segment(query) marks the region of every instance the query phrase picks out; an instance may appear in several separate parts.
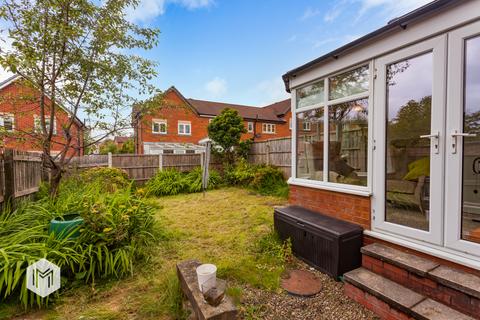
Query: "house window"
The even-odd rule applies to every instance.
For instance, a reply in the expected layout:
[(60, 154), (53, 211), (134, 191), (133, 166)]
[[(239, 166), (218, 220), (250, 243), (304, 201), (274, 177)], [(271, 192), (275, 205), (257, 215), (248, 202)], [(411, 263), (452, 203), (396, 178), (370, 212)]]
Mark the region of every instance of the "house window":
[(252, 122), (248, 122), (247, 125), (247, 130), (249, 133), (253, 133), (254, 131), (254, 123)]
[(369, 91), (369, 69), (367, 65), (323, 79), (312, 84), (296, 90), (296, 100), (297, 104), (295, 112), (296, 120), (296, 169), (296, 178), (319, 181), (323, 183), (331, 183), (367, 187), (368, 149), (368, 113)]
[(187, 121), (179, 121), (178, 124), (178, 134), (181, 135), (191, 135), (191, 122)]
[(290, 118), (289, 121), (289, 130), (292, 130), (292, 118)]
[(8, 132), (12, 132), (14, 129), (14, 115), (12, 114), (0, 114), (0, 127), (1, 125), (4, 129), (4, 130)]
[(167, 134), (167, 121), (165, 120), (152, 119), (152, 133), (159, 134)]
[[(34, 118), (34, 129), (36, 133), (40, 133), (41, 135), (42, 131), (41, 120), (39, 116), (35, 115)], [(47, 132), (47, 134), (50, 129), (50, 116), (45, 116), (45, 124)], [(53, 130), (53, 134), (56, 135), (57, 131), (56, 121), (54, 118)]]
[(275, 124), (265, 123), (263, 123), (262, 128), (262, 132), (268, 134), (274, 134), (276, 131)]
[(304, 121), (303, 124), (303, 130), (306, 131), (311, 131), (311, 123), (308, 121)]

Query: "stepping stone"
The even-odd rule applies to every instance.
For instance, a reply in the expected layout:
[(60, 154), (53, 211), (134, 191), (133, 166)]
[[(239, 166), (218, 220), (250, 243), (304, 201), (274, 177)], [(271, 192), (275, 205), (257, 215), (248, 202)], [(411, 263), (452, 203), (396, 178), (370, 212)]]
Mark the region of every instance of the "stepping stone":
[(455, 269), (442, 265), (437, 268), (429, 273), (429, 276), (438, 282), (444, 285), (480, 299), (480, 277), (468, 273), (461, 270)]
[(411, 254), (395, 249), (379, 243), (374, 243), (361, 248), (361, 252), (366, 255), (389, 263), (421, 276), (425, 277), (429, 271), (434, 269), (440, 265), (433, 261)]
[(281, 287), (291, 294), (302, 296), (312, 296), (320, 292), (321, 288), (321, 282), (319, 278), (311, 272), (304, 270), (291, 270), (286, 278), (281, 280)]

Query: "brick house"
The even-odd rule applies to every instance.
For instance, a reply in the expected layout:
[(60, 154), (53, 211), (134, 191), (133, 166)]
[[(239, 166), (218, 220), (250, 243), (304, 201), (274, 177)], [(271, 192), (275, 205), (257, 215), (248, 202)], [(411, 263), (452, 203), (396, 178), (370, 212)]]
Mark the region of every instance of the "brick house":
[(241, 139), (253, 139), (257, 141), (290, 136), (290, 123), (291, 119), (290, 100), (285, 100), (262, 108), (256, 107), (192, 99), (186, 99), (174, 86), (165, 92), (164, 99), (164, 106), (159, 110), (145, 114), (133, 111), (133, 120), (135, 147), (136, 153), (146, 154), (167, 153), (197, 153), (204, 149), (198, 145), (199, 141), (208, 136), (207, 129), (209, 122), (225, 108), (229, 108), (237, 110), (243, 119), (247, 131)]
[[(0, 83), (0, 126), (6, 131), (2, 143), (1, 148), (10, 148), (23, 151), (41, 152), (40, 134), (36, 133), (40, 130), (40, 111), (39, 102), (40, 96), (39, 92), (23, 84), (20, 76), (13, 76)], [(65, 137), (61, 127), (67, 124), (71, 117), (69, 113), (60, 106), (56, 109), (51, 150), (52, 154), (60, 152), (65, 144)], [(71, 129), (72, 139), (71, 145), (67, 153), (69, 155), (83, 155), (84, 124), (76, 117)], [(48, 125), (50, 116), (47, 111), (45, 117)], [(48, 97), (47, 105), (51, 104)]]
[(354, 253), (362, 267), (344, 274), (346, 294), (375, 312), (383, 319), (480, 319), (480, 102), (480, 0), (437, 0), (391, 21), (385, 26), (348, 44), (288, 72), (283, 77), (287, 91), (291, 93), (293, 115), (292, 146), (292, 176), (289, 180), (290, 189), (289, 204), (310, 209), (312, 216), (319, 214), (363, 226), (363, 249)]

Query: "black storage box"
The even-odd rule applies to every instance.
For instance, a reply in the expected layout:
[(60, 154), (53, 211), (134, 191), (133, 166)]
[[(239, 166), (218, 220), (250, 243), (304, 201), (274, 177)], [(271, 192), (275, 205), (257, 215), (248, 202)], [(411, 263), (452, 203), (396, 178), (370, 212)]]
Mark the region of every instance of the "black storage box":
[(274, 223), (275, 229), (282, 240), (291, 239), (294, 254), (321, 271), (337, 279), (345, 273), (361, 266), (361, 252), (363, 228), (355, 224), (337, 219), (297, 206), (289, 206), (275, 209), (274, 216)]

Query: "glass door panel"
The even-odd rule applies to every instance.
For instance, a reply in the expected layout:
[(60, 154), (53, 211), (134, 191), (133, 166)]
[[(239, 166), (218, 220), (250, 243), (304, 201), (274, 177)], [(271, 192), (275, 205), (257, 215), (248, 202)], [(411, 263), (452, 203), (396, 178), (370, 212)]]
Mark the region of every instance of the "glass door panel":
[(387, 66), (387, 108), (386, 137), (386, 173), (385, 177), (386, 189), (385, 193), (386, 201), (386, 221), (413, 228), (428, 231), (430, 209), (429, 205), (430, 185), (430, 154), (431, 140), (429, 136), (431, 131), (431, 113), (433, 74), (433, 52), (403, 60)]
[(375, 210), (373, 225), (375, 230), (396, 234), (400, 236), (437, 244), (442, 244), (443, 208), (442, 202), (443, 186), (443, 146), (442, 137), (444, 130), (446, 57), (446, 36), (440, 36), (380, 58), (374, 62), (377, 73), (374, 98), (375, 103), (374, 122), (379, 125), (374, 128), (375, 144), (374, 196), (373, 205)]
[(446, 221), (445, 230), (445, 246), (468, 255), (480, 257), (480, 21), (451, 32), (449, 36), (449, 48), (448, 109), (447, 127), (449, 147), (446, 151), (445, 192), (445, 217)]
[(464, 240), (480, 243), (480, 36), (465, 41), (465, 80), (463, 132), (467, 134), (463, 140), (462, 164), (463, 169), (462, 198), (462, 213), (461, 238)]

